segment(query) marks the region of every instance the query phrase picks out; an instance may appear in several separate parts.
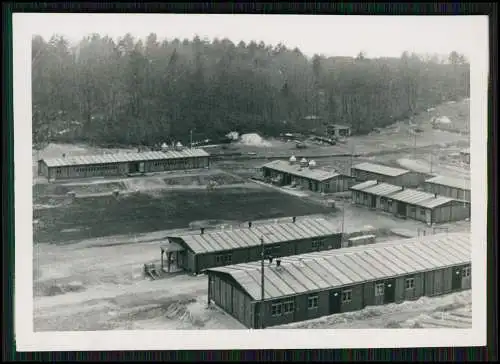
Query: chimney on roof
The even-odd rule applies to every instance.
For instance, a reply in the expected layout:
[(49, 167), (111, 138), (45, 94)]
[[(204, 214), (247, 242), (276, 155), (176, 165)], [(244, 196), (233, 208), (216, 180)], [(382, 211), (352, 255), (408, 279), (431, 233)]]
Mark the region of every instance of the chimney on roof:
[(380, 184), (379, 183), (379, 181), (377, 180), (375, 180), (376, 185)]
[(200, 234), (203, 235), (205, 230), (204, 226), (203, 228), (202, 226), (200, 229)]
[(405, 190), (405, 186), (402, 186), (402, 190)]
[(248, 228), (251, 228), (252, 227), (252, 223), (250, 220), (248, 223)]
[(65, 158), (66, 156), (65, 152), (64, 154), (63, 152), (62, 157)]
[(437, 198), (438, 194), (436, 193), (434, 193), (434, 197)]
[(309, 161), (308, 165), (309, 169), (314, 169), (316, 165), (316, 162), (314, 160), (310, 160), (312, 161)]
[(281, 259), (276, 259), (276, 266), (279, 267), (280, 267), (281, 261)]
[(296, 222), (296, 218), (294, 215), (292, 218), (292, 222), (295, 223)]
[(292, 155), (289, 159), (289, 164), (291, 165), (295, 164), (296, 160), (296, 157)]

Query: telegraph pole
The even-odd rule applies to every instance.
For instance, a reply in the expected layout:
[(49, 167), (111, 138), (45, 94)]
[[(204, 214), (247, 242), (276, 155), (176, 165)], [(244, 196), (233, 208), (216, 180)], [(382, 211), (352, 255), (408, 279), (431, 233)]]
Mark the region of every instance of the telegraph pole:
[(260, 321), (260, 328), (263, 329), (264, 327), (264, 274), (264, 261), (265, 253), (264, 242), (264, 238), (262, 235), (260, 239), (261, 245), (261, 300), (259, 313)]
[(352, 174), (351, 170), (353, 165), (353, 161), (354, 147), (354, 143), (351, 143), (351, 147), (350, 150), (351, 148), (350, 159), (350, 171), (349, 175), (352, 176)]
[[(465, 209), (467, 207), (466, 198), (466, 193), (467, 189), (466, 186), (467, 184), (465, 176), (464, 177), (464, 184), (463, 201), (463, 205)], [(465, 169), (466, 166), (464, 161), (462, 159), (460, 162), (463, 168)], [(470, 184), (470, 171), (469, 173), (469, 186)], [(470, 216), (469, 219), (472, 217), (469, 215)], [(469, 207), (470, 209), (470, 204)]]
[(411, 131), (413, 132), (414, 138), (414, 146), (413, 150), (414, 160), (416, 160), (416, 143), (417, 135), (415, 130)]
[(191, 150), (193, 146), (193, 141), (192, 137), (193, 131), (191, 128), (190, 133), (190, 146)]
[(342, 225), (341, 229), (342, 235), (343, 237), (344, 231), (345, 215), (345, 201), (343, 202), (342, 211)]

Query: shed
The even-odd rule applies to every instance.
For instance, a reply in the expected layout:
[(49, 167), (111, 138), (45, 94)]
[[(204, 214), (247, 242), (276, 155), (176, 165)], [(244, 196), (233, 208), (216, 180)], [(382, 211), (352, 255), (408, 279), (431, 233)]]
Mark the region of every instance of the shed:
[(265, 257), (282, 257), (306, 252), (340, 248), (342, 234), (337, 226), (322, 218), (306, 218), (302, 219), (290, 218), (285, 222), (256, 224), (249, 222), (247, 227), (204, 232), (203, 228), (197, 233), (174, 235), (168, 236), (168, 241), (176, 243), (185, 249), (176, 257), (179, 266), (185, 270), (197, 274), (209, 268), (237, 263), (260, 260), (262, 255), (262, 238), (263, 240)]
[(210, 155), (202, 149), (195, 149), (185, 148), (180, 150), (158, 151), (131, 153), (124, 153), (80, 156), (67, 156), (59, 158), (42, 159), (38, 161), (38, 167), (39, 175), (44, 176), (50, 180), (61, 179), (115, 176), (122, 176), (176, 170), (181, 170), (203, 168), (208, 168)]
[(469, 202), (471, 201), (471, 189), (470, 180), (465, 178), (460, 179), (446, 176), (441, 176), (439, 175), (426, 180), (424, 184), (424, 190), (430, 193), (437, 193), (437, 194), (453, 198), (459, 200), (465, 200)]
[(261, 285), (261, 267), (258, 262), (208, 269), (208, 302), (213, 302), (249, 328), (261, 328), (301, 321), (348, 311), (359, 310), (367, 306), (378, 305), (417, 299), (422, 296), (434, 296), (471, 288), (471, 249), (470, 234), (463, 233), (433, 235), (409, 239), (403, 239), (360, 247), (353, 247), (287, 257), (264, 267), (264, 286)]
[(339, 138), (340, 137), (349, 137), (351, 134), (351, 129), (349, 126), (336, 124), (331, 124), (327, 125), (327, 135)]
[(298, 185), (305, 189), (315, 192), (334, 193), (347, 191), (354, 181), (352, 177), (339, 173), (334, 170), (328, 170), (317, 166), (315, 161), (297, 163), (293, 158), (288, 161), (278, 160), (270, 162), (262, 166), (262, 172), (265, 179), (274, 180), (279, 185)]
[(380, 182), (384, 182), (395, 185), (409, 187), (417, 187), (429, 176), (418, 172), (414, 172), (404, 169), (391, 167), (385, 165), (366, 162), (355, 165), (351, 168), (351, 176), (355, 178), (359, 182), (371, 180), (376, 180)]

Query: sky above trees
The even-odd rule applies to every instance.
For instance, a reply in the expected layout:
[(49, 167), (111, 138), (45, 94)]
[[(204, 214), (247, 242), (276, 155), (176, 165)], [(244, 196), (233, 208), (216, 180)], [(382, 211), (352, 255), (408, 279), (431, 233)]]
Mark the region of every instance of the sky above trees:
[(14, 14), (29, 19), (31, 32), (49, 38), (54, 34), (64, 35), (71, 43), (76, 43), (83, 37), (92, 33), (97, 33), (116, 39), (127, 32), (143, 40), (151, 33), (155, 33), (159, 40), (168, 39), (192, 39), (197, 35), (202, 39), (227, 38), (235, 43), (255, 41), (273, 45), (281, 43), (292, 49), (297, 47), (310, 58), (316, 53), (328, 56), (354, 56), (363, 51), (367, 57), (399, 57), (404, 51), (421, 54), (438, 54), (446, 58), (450, 52), (455, 51), (469, 58), (478, 50), (478, 40), (487, 25), (482, 17), (468, 16), (342, 16), (269, 15), (141, 14)]

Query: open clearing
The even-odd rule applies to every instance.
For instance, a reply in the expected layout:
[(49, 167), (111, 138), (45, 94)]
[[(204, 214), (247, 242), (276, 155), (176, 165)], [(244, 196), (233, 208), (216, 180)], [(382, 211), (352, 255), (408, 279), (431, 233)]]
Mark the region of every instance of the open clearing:
[[(345, 206), (344, 213), (311, 201), (312, 197), (307, 193), (301, 198), (270, 188), (246, 181), (269, 157), (321, 156), (317, 165), (348, 172), (351, 164), (366, 161), (382, 162), (426, 173), (430, 168), (430, 156), (434, 154), (433, 169), (441, 174), (453, 176), (467, 176), (468, 168), (459, 164), (456, 158), (457, 150), (470, 144), (468, 136), (432, 128), (430, 121), (433, 117), (447, 116), (458, 129), (468, 128), (468, 101), (442, 105), (413, 118), (412, 122), (423, 130), (416, 138), (409, 132), (411, 125), (403, 121), (370, 136), (353, 136), (347, 143), (334, 146), (309, 145), (308, 149), (296, 150), (294, 142), (268, 140), (260, 146), (236, 144), (223, 151), (222, 147), (206, 148), (210, 153), (237, 152), (248, 159), (217, 159), (210, 170), (191, 173), (173, 173), (137, 178), (100, 179), (93, 181), (76, 181), (54, 184), (37, 184), (33, 186), (34, 218), (34, 323), (36, 331), (139, 329), (245, 329), (238, 322), (215, 307), (206, 305), (206, 276), (175, 275), (156, 281), (145, 280), (142, 274), (143, 263), (160, 261), (159, 241), (170, 233), (188, 230), (200, 225), (239, 224), (249, 220), (272, 219), (286, 216), (316, 214), (331, 220), (347, 233), (363, 230), (377, 231), (378, 241), (394, 238), (389, 231), (404, 230), (416, 235), (424, 229), (428, 235), (433, 229), (415, 221), (398, 219), (388, 214), (376, 213), (340, 200), (335, 203)], [(467, 291), (444, 296), (379, 307), (368, 307), (362, 311), (340, 314), (285, 326), (281, 328), (300, 328), (471, 327), (471, 293)], [(39, 179), (35, 176), (37, 158), (115, 152), (119, 150), (102, 149), (79, 145), (50, 145), (42, 151), (33, 155), (34, 184)], [(463, 222), (441, 225), (451, 231), (470, 231), (470, 222)], [(207, 182), (216, 180), (218, 187), (210, 191), (206, 189)], [(352, 152), (363, 155), (354, 158), (334, 156)], [(74, 201), (66, 195), (72, 190), (77, 196)], [(120, 192), (118, 198), (111, 195), (116, 189)]]
[(274, 191), (262, 188), (227, 188), (210, 191), (204, 190), (160, 190), (152, 192), (141, 192), (124, 195), (117, 198), (113, 196), (83, 197), (61, 205), (56, 208), (46, 208), (34, 210), (34, 220), (37, 221), (34, 236), (36, 242), (60, 242), (120, 234), (131, 234), (186, 227), (193, 221), (209, 219), (242, 221), (317, 213), (326, 213), (332, 210), (325, 207)]

